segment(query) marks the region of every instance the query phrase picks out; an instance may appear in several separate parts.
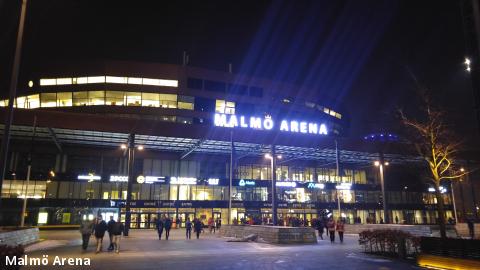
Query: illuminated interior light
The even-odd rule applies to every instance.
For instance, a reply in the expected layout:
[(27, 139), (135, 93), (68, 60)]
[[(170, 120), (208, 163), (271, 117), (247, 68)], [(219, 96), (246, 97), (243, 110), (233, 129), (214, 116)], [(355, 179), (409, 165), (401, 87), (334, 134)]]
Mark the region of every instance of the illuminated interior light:
[(106, 76), (106, 83), (114, 83), (123, 84), (127, 84), (127, 77), (122, 77), (110, 76)]
[(127, 78), (128, 80), (128, 84), (136, 84), (141, 85), (142, 83), (142, 78), (129, 77)]
[(68, 85), (72, 84), (72, 78), (57, 78), (56, 80), (56, 84), (59, 85)]
[[(88, 77), (88, 81), (89, 85), (91, 83), (105, 83), (105, 76), (94, 76), (92, 77)], [(77, 82), (78, 84), (78, 80), (77, 78)]]
[(33, 81), (30, 80), (28, 83), (28, 85), (31, 89), (32, 88), (34, 84)]
[(43, 86), (56, 85), (56, 79), (40, 79), (40, 85)]

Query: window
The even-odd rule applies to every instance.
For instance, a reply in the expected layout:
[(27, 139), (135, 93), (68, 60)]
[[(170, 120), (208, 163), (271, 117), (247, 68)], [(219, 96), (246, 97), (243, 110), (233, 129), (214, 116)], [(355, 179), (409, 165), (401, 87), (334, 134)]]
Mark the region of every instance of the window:
[(263, 88), (255, 87), (250, 87), (249, 90), (249, 95), (253, 97), (263, 97)]
[(16, 97), (16, 102), (15, 107), (18, 108), (27, 108), (27, 104), (28, 105), (26, 97), (18, 97), (17, 99)]
[(86, 106), (88, 103), (88, 92), (84, 91), (82, 92), (73, 92), (73, 106)]
[[(87, 81), (89, 84), (92, 83), (105, 83), (105, 76), (95, 76), (93, 77), (87, 77)], [(78, 84), (78, 80), (77, 78), (77, 82)]]
[(31, 95), (27, 96), (27, 103), (28, 103), (27, 107), (33, 109), (31, 108), (36, 108), (40, 107), (40, 101), (39, 94), (34, 94), (36, 95)]
[(139, 92), (126, 92), (126, 105), (129, 106), (141, 106), (141, 93)]
[(79, 77), (75, 79), (74, 77), (74, 83), (79, 84), (84, 84), (88, 83), (88, 78), (86, 77)]
[(204, 89), (209, 91), (225, 93), (226, 88), (226, 84), (222, 82), (206, 80), (204, 82)]
[(187, 78), (187, 88), (196, 89), (202, 90), (203, 88), (203, 81), (202, 79), (192, 78)]
[(72, 84), (72, 78), (57, 78), (56, 80), (56, 84), (59, 85), (68, 85)]
[(228, 86), (228, 93), (238, 95), (246, 95), (248, 91), (248, 87), (246, 85), (230, 84)]
[(159, 107), (159, 94), (151, 93), (142, 93), (142, 106), (155, 107)]
[(43, 86), (56, 85), (56, 79), (40, 79), (40, 85)]
[(215, 112), (229, 114), (235, 114), (235, 102), (233, 102), (222, 100), (216, 100), (216, 103)]
[(88, 94), (89, 101), (89, 105), (105, 105), (105, 91), (89, 91)]
[(178, 108), (180, 109), (193, 110), (194, 108), (194, 98), (189, 96), (178, 96)]
[(124, 92), (118, 91), (106, 91), (106, 100), (105, 104), (108, 105), (119, 106), (123, 106), (124, 104), (125, 95)]
[(159, 103), (162, 108), (177, 108), (177, 95), (173, 94), (160, 94), (159, 97)]
[(142, 83), (142, 78), (140, 78), (128, 77), (128, 84), (137, 84), (141, 85)]
[(127, 84), (127, 77), (118, 77), (110, 76), (106, 76), (106, 83), (112, 83)]
[(41, 99), (41, 107), (56, 107), (56, 93), (43, 93), (40, 95)]
[(72, 93), (70, 92), (61, 92), (57, 93), (57, 106), (60, 107), (67, 107), (72, 106)]

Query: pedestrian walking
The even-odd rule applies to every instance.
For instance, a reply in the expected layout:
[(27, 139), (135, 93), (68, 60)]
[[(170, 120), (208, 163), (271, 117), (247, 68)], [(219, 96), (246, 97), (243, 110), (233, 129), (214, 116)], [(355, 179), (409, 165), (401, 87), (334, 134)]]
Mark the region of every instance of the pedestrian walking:
[(339, 237), (341, 243), (343, 243), (344, 230), (344, 221), (340, 218), (337, 223), (336, 225), (336, 229), (338, 233)]
[(106, 222), (103, 220), (101, 215), (99, 215), (95, 223), (94, 229), (94, 233), (96, 240), (96, 244), (97, 248), (96, 249), (96, 253), (98, 253), (102, 251), (103, 247), (103, 240), (105, 233), (108, 229)]
[(117, 222), (115, 222), (112, 227), (113, 243), (114, 251), (117, 253), (119, 253), (120, 243), (121, 236), (124, 230), (124, 224), (119, 221)]
[(112, 216), (110, 216), (110, 220), (108, 221), (107, 226), (109, 237), (110, 245), (109, 243), (108, 251), (110, 251), (114, 250), (113, 239), (113, 232), (112, 232), (114, 224), (116, 223)]
[(170, 217), (167, 217), (164, 222), (164, 226), (166, 235), (166, 240), (170, 239), (169, 238), (170, 231), (172, 226), (172, 219), (171, 221)]
[(322, 220), (320, 219), (319, 219), (315, 222), (318, 224), (316, 224), (319, 236), (321, 239), (322, 241), (323, 239), (324, 228), (325, 226)]
[(160, 218), (156, 219), (156, 227), (159, 239), (160, 240), (161, 240), (164, 228), (164, 223), (162, 219), (163, 218)]
[(85, 250), (87, 249), (91, 235), (93, 232), (94, 226), (94, 222), (92, 221), (87, 220), (83, 220), (80, 226), (80, 232), (82, 236), (82, 249)]
[(187, 218), (185, 225), (186, 229), (186, 237), (187, 239), (191, 239), (192, 221), (191, 223), (190, 218)]
[(215, 227), (213, 217), (210, 217), (208, 220), (208, 226), (210, 234), (213, 232), (211, 231), (215, 232)]
[(219, 218), (217, 218), (216, 222), (216, 226), (217, 230), (220, 230), (221, 226), (221, 219)]
[(197, 218), (194, 224), (194, 228), (196, 233), (197, 239), (199, 239), (200, 234), (203, 228), (203, 223), (198, 219)]
[(325, 227), (325, 233), (328, 237), (329, 236), (328, 233), (328, 220), (327, 220), (324, 218), (322, 218), (323, 224), (324, 229)]
[(334, 222), (333, 218), (330, 218), (327, 224), (327, 229), (329, 233), (331, 243), (334, 243), (335, 241), (335, 220)]
[(475, 232), (474, 231), (474, 223), (472, 219), (468, 219), (467, 222), (468, 227), (469, 231), (470, 238), (473, 239), (474, 239)]

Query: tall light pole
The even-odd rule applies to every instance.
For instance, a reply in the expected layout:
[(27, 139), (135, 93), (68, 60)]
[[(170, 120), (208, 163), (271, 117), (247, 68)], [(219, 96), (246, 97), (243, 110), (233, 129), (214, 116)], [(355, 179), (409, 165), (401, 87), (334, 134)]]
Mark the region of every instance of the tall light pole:
[(36, 126), (37, 118), (35, 114), (34, 118), (32, 136), (30, 148), (27, 159), (27, 166), (26, 185), (21, 215), (21, 220), (20, 227), (24, 227), (26, 209), (27, 205), (27, 201), (28, 189), (31, 172), (32, 153), (34, 144), (34, 140), (36, 131)]
[(4, 129), (0, 151), (0, 195), (3, 184), (3, 180), (5, 176), (10, 136), (10, 130), (13, 119), (13, 107), (15, 100), (18, 81), (18, 77), (21, 57), (22, 44), (24, 27), (26, 12), (27, 0), (23, 0), (22, 2), (20, 18), (19, 26), (17, 36), (16, 45), (11, 78), (10, 85), (9, 94), (9, 98), (8, 107), (6, 112), (4, 125)]
[(230, 161), (229, 180), (229, 199), (228, 218), (228, 224), (230, 224), (232, 219), (231, 212), (232, 214), (232, 190), (233, 170), (234, 148), (233, 135), (233, 131), (231, 131), (230, 136), (230, 142), (231, 148), (230, 157)]
[[(127, 191), (126, 202), (125, 209), (126, 207), (125, 217), (124, 236), (128, 236), (131, 222), (131, 217), (130, 204), (132, 195), (132, 191), (134, 178), (134, 170), (135, 148), (135, 134), (129, 134), (128, 145), (121, 145), (121, 148), (126, 150), (128, 155), (127, 170), (128, 179), (127, 186)], [(136, 148), (139, 150), (143, 150), (143, 146), (140, 145)]]
[(384, 223), (388, 224), (389, 223), (389, 218), (387, 206), (387, 201), (385, 189), (384, 176), (384, 166), (388, 166), (389, 164), (388, 162), (384, 161), (383, 154), (381, 154), (380, 157), (380, 161), (375, 161), (374, 164), (377, 167), (379, 167), (379, 171), (381, 184), (382, 193), (383, 209), (383, 217)]
[(277, 225), (277, 210), (275, 196), (276, 198), (276, 173), (275, 169), (276, 165), (276, 159), (280, 159), (283, 157), (280, 155), (275, 155), (275, 150), (273, 145), (271, 149), (271, 154), (265, 154), (265, 158), (270, 160), (272, 181), (272, 200), (271, 198), (272, 204), (272, 225), (275, 226)]

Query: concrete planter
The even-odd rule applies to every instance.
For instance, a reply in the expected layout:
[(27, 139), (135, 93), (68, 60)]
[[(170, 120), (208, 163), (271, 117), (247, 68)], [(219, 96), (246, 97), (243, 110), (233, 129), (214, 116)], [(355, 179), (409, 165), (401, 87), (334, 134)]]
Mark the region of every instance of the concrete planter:
[(255, 234), (264, 241), (268, 243), (277, 244), (306, 244), (317, 243), (317, 239), (316, 237), (315, 230), (309, 227), (291, 227), (275, 226), (253, 225), (222, 225), (221, 235), (227, 237), (231, 237), (242, 238), (252, 234)]
[(26, 229), (21, 229), (9, 231), (0, 231), (0, 245), (5, 245), (12, 246), (23, 245), (23, 246), (37, 242), (39, 239), (39, 229), (37, 228), (24, 228)]

